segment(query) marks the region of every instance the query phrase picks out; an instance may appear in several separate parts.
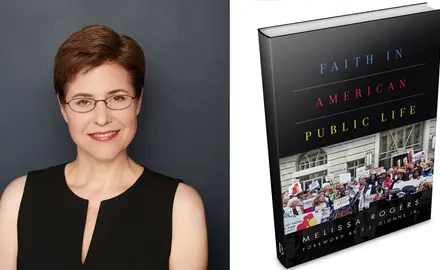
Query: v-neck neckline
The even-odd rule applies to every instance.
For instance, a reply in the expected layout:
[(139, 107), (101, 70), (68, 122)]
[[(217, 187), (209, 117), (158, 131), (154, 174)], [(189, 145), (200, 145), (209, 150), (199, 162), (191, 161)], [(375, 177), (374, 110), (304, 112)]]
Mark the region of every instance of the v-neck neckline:
[(70, 195), (71, 197), (80, 202), (84, 205), (85, 209), (83, 222), (81, 222), (82, 226), (80, 232), (80, 236), (81, 238), (80, 243), (79, 262), (81, 267), (86, 267), (88, 261), (90, 261), (90, 255), (93, 250), (94, 242), (96, 242), (97, 235), (99, 227), (99, 223), (102, 215), (102, 211), (103, 205), (113, 201), (116, 201), (123, 198), (135, 190), (136, 186), (139, 185), (147, 170), (145, 166), (141, 165), (139, 166), (143, 167), (143, 171), (132, 185), (131, 185), (125, 190), (119, 194), (110, 198), (103, 200), (99, 203), (99, 207), (96, 216), (96, 220), (92, 232), (89, 245), (83, 261), (83, 250), (84, 238), (87, 221), (89, 210), (90, 200), (82, 197), (78, 195), (71, 189), (67, 183), (67, 179), (65, 170), (68, 163), (68, 161), (60, 166), (62, 177), (62, 185)]
[(85, 253), (84, 262), (83, 260), (84, 244), (84, 240), (85, 230), (87, 222), (87, 218), (89, 210), (89, 202), (90, 201), (86, 200), (87, 201), (86, 206), (87, 204), (85, 215), (85, 220), (84, 218), (82, 233), (80, 249), (80, 256), (79, 260), (81, 264), (82, 267), (85, 267), (86, 264), (89, 259), (88, 260), (94, 242), (95, 242), (97, 232), (98, 224), (101, 215), (100, 215), (102, 204), (102, 202), (100, 202), (96, 216), (96, 220), (94, 225), (92, 229), (90, 241), (88, 245), (87, 252)]

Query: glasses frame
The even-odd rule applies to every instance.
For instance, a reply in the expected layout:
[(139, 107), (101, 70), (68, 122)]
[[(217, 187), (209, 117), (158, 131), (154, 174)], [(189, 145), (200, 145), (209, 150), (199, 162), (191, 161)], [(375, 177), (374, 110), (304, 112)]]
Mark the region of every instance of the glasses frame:
[[(131, 98), (129, 105), (124, 108), (120, 109), (115, 109), (111, 108), (108, 106), (108, 102), (107, 100), (114, 97), (115, 96), (106, 97), (108, 98), (104, 99), (97, 100), (89, 97), (85, 98), (74, 98), (67, 102), (65, 100), (64, 104), (68, 105), (71, 110), (78, 113), (87, 113), (92, 111), (95, 109), (98, 102), (102, 101), (108, 109), (113, 110), (122, 110), (126, 109), (132, 105), (133, 101), (133, 100), (137, 98), (137, 96), (133, 96), (126, 94), (122, 95), (116, 95), (119, 96), (123, 96)], [(73, 109), (70, 104), (71, 102), (76, 100), (80, 100), (81, 99), (85, 99), (92, 100), (94, 101), (93, 108), (87, 111), (78, 111)]]

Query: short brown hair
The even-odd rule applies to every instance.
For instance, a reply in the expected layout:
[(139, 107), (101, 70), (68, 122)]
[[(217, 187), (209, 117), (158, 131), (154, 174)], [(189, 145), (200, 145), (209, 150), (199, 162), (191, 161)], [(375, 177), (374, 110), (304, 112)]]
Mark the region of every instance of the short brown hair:
[(80, 29), (68, 35), (60, 47), (55, 57), (54, 70), (54, 88), (61, 101), (65, 102), (65, 94), (66, 85), (74, 80), (78, 73), (84, 74), (94, 68), (106, 63), (117, 63), (129, 73), (135, 90), (136, 97), (140, 97), (144, 85), (145, 67), (145, 57), (142, 49), (139, 44), (130, 37), (117, 33), (110, 28), (102, 25), (91, 25)]

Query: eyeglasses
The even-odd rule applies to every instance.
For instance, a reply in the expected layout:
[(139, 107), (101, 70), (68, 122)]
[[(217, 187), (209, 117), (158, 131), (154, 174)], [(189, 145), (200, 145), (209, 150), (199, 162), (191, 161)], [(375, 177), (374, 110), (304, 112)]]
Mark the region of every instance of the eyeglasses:
[(97, 100), (90, 98), (74, 98), (68, 102), (64, 102), (74, 111), (80, 113), (86, 113), (92, 111), (96, 106), (97, 102), (102, 101), (105, 103), (106, 107), (112, 110), (122, 110), (128, 108), (132, 103), (133, 99), (137, 98), (129, 95), (115, 95), (102, 100)]

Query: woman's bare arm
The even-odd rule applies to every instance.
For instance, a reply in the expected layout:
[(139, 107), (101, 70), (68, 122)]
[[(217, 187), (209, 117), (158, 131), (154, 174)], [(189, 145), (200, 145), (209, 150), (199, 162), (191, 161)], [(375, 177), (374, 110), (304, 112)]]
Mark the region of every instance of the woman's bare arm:
[(0, 201), (0, 270), (16, 270), (17, 252), (18, 248), (17, 237), (17, 225), (18, 213), (26, 179), (26, 175), (22, 177), (18, 178), (11, 182), (4, 191)]
[(170, 270), (207, 270), (208, 253), (207, 234), (204, 206), (198, 193), (192, 188), (184, 184), (179, 184), (176, 193), (174, 201), (173, 212), (172, 239), (172, 243), (170, 259)]

